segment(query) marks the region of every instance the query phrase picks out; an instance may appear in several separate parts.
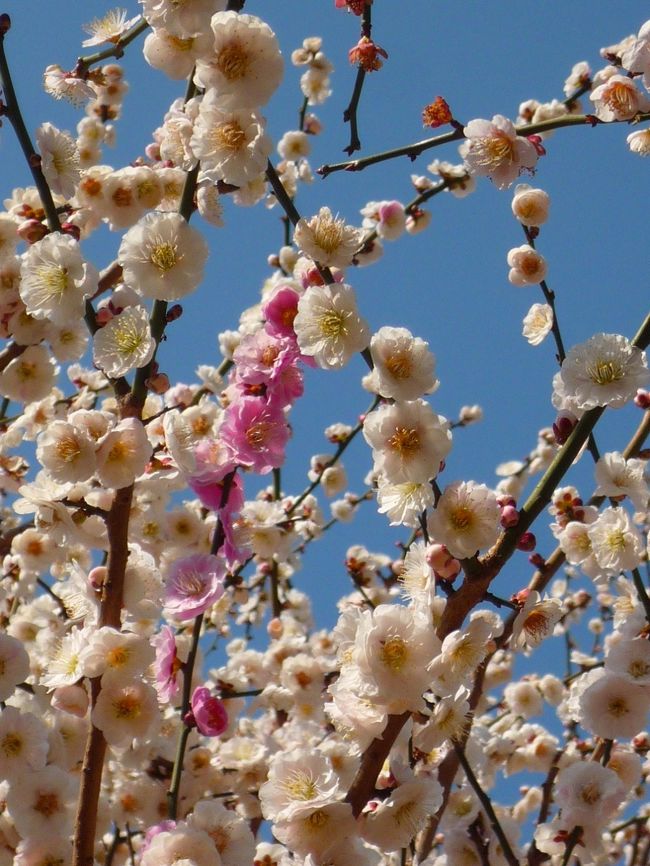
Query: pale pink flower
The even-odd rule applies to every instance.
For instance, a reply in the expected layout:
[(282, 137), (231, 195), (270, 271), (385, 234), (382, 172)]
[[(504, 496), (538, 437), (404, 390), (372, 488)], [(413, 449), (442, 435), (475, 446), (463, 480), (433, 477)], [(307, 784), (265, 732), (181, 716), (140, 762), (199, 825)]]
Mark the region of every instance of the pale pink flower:
[(207, 554), (195, 554), (175, 561), (170, 569), (165, 582), (164, 615), (183, 621), (192, 619), (204, 612), (222, 597), (224, 590), (225, 569), (222, 562), (215, 556)]
[(546, 276), (547, 268), (545, 260), (541, 254), (528, 244), (509, 250), (507, 257), (507, 262), (510, 269), (508, 276), (509, 281), (516, 286), (522, 286), (540, 283)]
[(83, 25), (83, 29), (90, 34), (90, 38), (82, 42), (82, 47), (89, 47), (102, 44), (106, 42), (115, 43), (141, 18), (137, 16), (127, 19), (127, 10), (122, 8), (115, 8), (108, 11), (103, 17), (93, 19), (90, 23)]
[(333, 216), (330, 209), (322, 206), (318, 214), (309, 219), (301, 218), (296, 225), (294, 233), (294, 242), (305, 254), (324, 267), (344, 268), (351, 264), (354, 255), (361, 245), (363, 240), (363, 235), (362, 231), (346, 224), (344, 219)]
[(319, 366), (325, 369), (340, 369), (347, 363), (353, 354), (366, 348), (370, 336), (367, 322), (359, 315), (354, 291), (351, 286), (345, 284), (310, 286), (301, 297), (298, 303), (298, 312), (294, 319), (293, 324), (301, 352), (305, 355), (312, 357)]
[(466, 141), (458, 148), (471, 174), (489, 177), (499, 189), (507, 188), (525, 170), (532, 171), (537, 163), (538, 152), (534, 144), (526, 138), (518, 136), (514, 124), (502, 115), (495, 115), (491, 121), (479, 119), (470, 121), (464, 129)]
[(511, 207), (513, 214), (519, 222), (526, 226), (539, 227), (547, 221), (550, 202), (550, 197), (544, 190), (532, 188), (529, 184), (520, 184), (516, 186)]
[(181, 668), (181, 662), (178, 656), (174, 631), (169, 625), (163, 625), (160, 631), (152, 637), (151, 642), (155, 649), (155, 681), (154, 686), (161, 702), (171, 702), (180, 689), (179, 679), (178, 675)]
[(647, 111), (650, 107), (650, 100), (638, 90), (633, 80), (624, 75), (613, 75), (606, 81), (591, 92), (589, 98), (594, 104), (596, 117), (605, 122), (631, 120), (637, 113)]

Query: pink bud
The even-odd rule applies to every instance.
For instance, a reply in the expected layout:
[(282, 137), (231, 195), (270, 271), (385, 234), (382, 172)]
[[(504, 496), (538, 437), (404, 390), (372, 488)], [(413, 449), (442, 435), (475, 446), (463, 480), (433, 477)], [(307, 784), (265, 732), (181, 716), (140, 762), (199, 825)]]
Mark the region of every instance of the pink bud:
[(17, 229), (17, 233), (20, 238), (30, 245), (40, 241), (49, 231), (46, 225), (39, 220), (35, 219), (28, 219), (20, 223)]
[(500, 520), (501, 524), (504, 528), (515, 527), (519, 521), (519, 514), (517, 509), (512, 505), (507, 505), (502, 509)]
[(533, 551), (536, 545), (536, 540), (535, 535), (531, 532), (526, 532), (522, 534), (517, 543), (517, 549), (524, 551)]
[(427, 563), (434, 571), (438, 577), (447, 580), (453, 580), (459, 573), (461, 569), (460, 562), (452, 556), (444, 545), (440, 544), (432, 544), (427, 547), (426, 556)]
[(196, 687), (191, 699), (191, 711), (184, 721), (191, 726), (196, 725), (200, 733), (206, 736), (219, 736), (227, 729), (229, 721), (224, 703), (218, 698), (211, 695), (210, 690), (206, 687)]
[(643, 389), (638, 389), (634, 401), (635, 405), (640, 408), (645, 410), (650, 408), (650, 392)]
[(81, 236), (81, 231), (79, 227), (73, 223), (69, 222), (64, 222), (61, 226), (61, 232), (68, 235), (72, 237), (77, 241), (79, 241)]
[(91, 587), (95, 590), (100, 590), (103, 586), (106, 580), (108, 572), (106, 566), (95, 566), (88, 574), (88, 581)]

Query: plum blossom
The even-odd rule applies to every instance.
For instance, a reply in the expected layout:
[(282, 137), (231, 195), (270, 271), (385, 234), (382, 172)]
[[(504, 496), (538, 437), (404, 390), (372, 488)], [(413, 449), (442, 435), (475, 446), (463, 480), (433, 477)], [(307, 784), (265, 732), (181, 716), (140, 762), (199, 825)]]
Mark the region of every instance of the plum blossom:
[(538, 157), (538, 152), (534, 144), (526, 138), (517, 135), (516, 128), (510, 120), (501, 115), (495, 115), (491, 121), (479, 119), (470, 121), (464, 129), (466, 140), (460, 147), (459, 151), (471, 173), (480, 176), (488, 176), (500, 190), (506, 188), (525, 170), (534, 171)]
[(164, 611), (166, 616), (183, 621), (194, 618), (205, 611), (222, 597), (224, 590), (225, 567), (217, 556), (202, 554), (194, 554), (175, 561), (171, 566), (165, 582)]

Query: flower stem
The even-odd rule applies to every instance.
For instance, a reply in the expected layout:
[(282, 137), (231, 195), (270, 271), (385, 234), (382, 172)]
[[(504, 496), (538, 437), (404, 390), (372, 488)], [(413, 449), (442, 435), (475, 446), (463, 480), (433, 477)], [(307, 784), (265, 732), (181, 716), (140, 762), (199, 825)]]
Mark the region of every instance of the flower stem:
[(168, 816), (171, 820), (176, 820), (178, 811), (178, 803), (185, 751), (191, 730), (190, 726), (185, 723), (184, 719), (190, 708), (191, 690), (192, 679), (196, 660), (203, 618), (203, 614), (199, 614), (194, 620), (191, 646), (187, 661), (182, 665), (183, 675), (183, 689), (180, 715), (182, 727), (179, 736), (170, 786), (167, 796)]

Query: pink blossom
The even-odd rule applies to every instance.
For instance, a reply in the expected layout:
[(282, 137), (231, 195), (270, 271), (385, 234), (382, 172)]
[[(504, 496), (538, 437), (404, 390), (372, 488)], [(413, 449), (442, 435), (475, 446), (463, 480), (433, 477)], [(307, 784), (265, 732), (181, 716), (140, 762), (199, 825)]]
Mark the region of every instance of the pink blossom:
[(225, 419), (220, 429), (220, 435), (229, 442), (238, 463), (264, 475), (284, 462), (284, 450), (290, 434), (282, 409), (268, 404), (258, 398), (246, 397), (228, 407)]
[(237, 378), (248, 384), (260, 384), (269, 382), (292, 356), (296, 352), (295, 341), (293, 346), (286, 338), (270, 334), (263, 330), (259, 330), (254, 334), (244, 337), (232, 356), (236, 366)]
[(204, 612), (222, 596), (224, 591), (223, 583), (225, 575), (224, 564), (214, 555), (196, 554), (176, 560), (172, 565), (166, 580), (164, 607), (164, 614), (184, 621), (195, 617)]
[(281, 286), (263, 306), (262, 311), (266, 321), (265, 328), (266, 332), (271, 335), (289, 338), (295, 342), (295, 332), (293, 328), (293, 321), (297, 313), (299, 294), (289, 286)]
[(154, 686), (161, 702), (170, 702), (179, 690), (178, 673), (182, 664), (178, 657), (174, 631), (169, 625), (163, 625), (160, 632), (152, 637), (151, 642), (156, 651), (155, 662), (155, 681)]
[(194, 690), (191, 700), (191, 712), (185, 720), (187, 724), (196, 725), (201, 734), (208, 736), (220, 736), (228, 727), (228, 716), (223, 701), (211, 695), (210, 690), (206, 687), (198, 687)]

